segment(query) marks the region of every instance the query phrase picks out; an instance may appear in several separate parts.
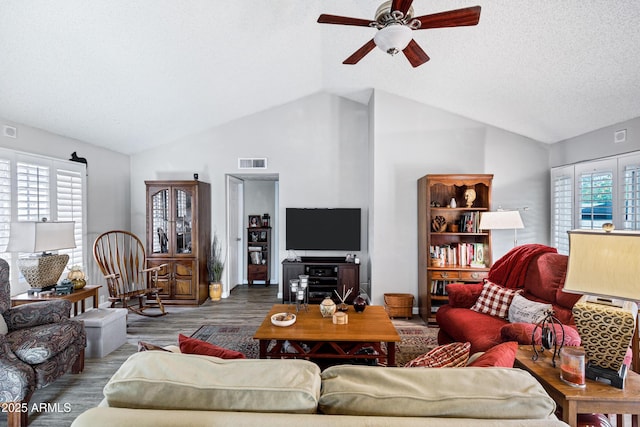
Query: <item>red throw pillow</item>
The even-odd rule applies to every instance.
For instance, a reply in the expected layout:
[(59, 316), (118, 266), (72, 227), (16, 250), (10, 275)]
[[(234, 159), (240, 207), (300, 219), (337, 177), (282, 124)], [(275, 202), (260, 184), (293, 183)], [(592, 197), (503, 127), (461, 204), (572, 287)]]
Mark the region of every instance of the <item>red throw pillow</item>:
[(224, 359), (243, 359), (247, 357), (244, 354), (240, 352), (223, 348), (204, 341), (179, 334), (179, 345), (181, 353), (204, 355), (218, 357)]
[(425, 367), (429, 368), (450, 367), (460, 367), (465, 366), (469, 358), (470, 348), (470, 342), (460, 343), (459, 342), (438, 346), (427, 353), (416, 358), (406, 363), (404, 367)]
[[(532, 342), (532, 334), (537, 324), (529, 323), (511, 323), (503, 325), (500, 331), (502, 341), (516, 341), (522, 345), (530, 345)], [(554, 327), (556, 334), (559, 339), (563, 338), (562, 331), (564, 329), (564, 346), (581, 346), (581, 339), (577, 330), (571, 326), (565, 325), (561, 328), (557, 323)], [(534, 339), (536, 345), (542, 345), (542, 332), (541, 328), (537, 328)]]
[(485, 352), (471, 363), (467, 366), (478, 367), (498, 367), (513, 368), (515, 361), (516, 353), (518, 349), (518, 343), (513, 341), (509, 342), (506, 342), (496, 345)]
[(478, 312), (505, 319), (507, 318), (509, 307), (514, 296), (522, 291), (503, 287), (489, 281), (485, 281), (482, 292), (473, 306), (471, 310)]

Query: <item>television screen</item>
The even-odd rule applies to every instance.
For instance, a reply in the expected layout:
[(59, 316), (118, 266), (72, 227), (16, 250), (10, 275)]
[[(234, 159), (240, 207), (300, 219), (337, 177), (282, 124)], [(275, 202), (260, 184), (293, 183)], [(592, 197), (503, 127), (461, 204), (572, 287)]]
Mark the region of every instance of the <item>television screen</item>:
[(286, 208), (286, 250), (361, 250), (361, 208)]

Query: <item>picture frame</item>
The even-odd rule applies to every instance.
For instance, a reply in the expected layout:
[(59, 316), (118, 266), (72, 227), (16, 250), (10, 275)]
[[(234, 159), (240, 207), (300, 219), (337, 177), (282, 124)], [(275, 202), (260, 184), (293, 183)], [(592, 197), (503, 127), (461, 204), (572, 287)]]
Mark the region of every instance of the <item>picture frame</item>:
[(249, 215), (248, 217), (248, 221), (249, 227), (253, 228), (256, 227), (261, 227), (261, 216), (259, 215)]

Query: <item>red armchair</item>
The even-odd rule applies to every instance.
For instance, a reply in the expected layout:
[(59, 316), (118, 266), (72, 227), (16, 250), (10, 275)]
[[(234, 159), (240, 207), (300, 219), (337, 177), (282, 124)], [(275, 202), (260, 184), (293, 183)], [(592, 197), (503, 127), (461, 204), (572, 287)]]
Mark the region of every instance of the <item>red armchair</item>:
[[(563, 324), (567, 330), (565, 342), (570, 345), (580, 345), (571, 309), (581, 295), (563, 292), (568, 257), (556, 253), (555, 249), (541, 245), (523, 245), (512, 250), (494, 264), (489, 273), (489, 280), (506, 287), (523, 289), (521, 295), (532, 301), (552, 304), (555, 315)], [(531, 335), (534, 325), (510, 323), (505, 319), (470, 310), (482, 292), (483, 283), (473, 284), (452, 283), (446, 287), (450, 302), (437, 310), (436, 319), (440, 328), (438, 336), (439, 344), (454, 342), (471, 342), (471, 353), (487, 350), (502, 342), (514, 340), (522, 344), (531, 344)]]

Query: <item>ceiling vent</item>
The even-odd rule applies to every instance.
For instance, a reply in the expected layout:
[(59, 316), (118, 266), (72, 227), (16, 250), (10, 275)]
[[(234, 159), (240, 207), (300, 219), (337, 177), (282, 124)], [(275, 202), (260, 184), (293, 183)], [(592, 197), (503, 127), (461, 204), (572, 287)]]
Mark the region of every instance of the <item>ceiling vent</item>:
[(238, 169), (267, 169), (267, 158), (238, 158)]

